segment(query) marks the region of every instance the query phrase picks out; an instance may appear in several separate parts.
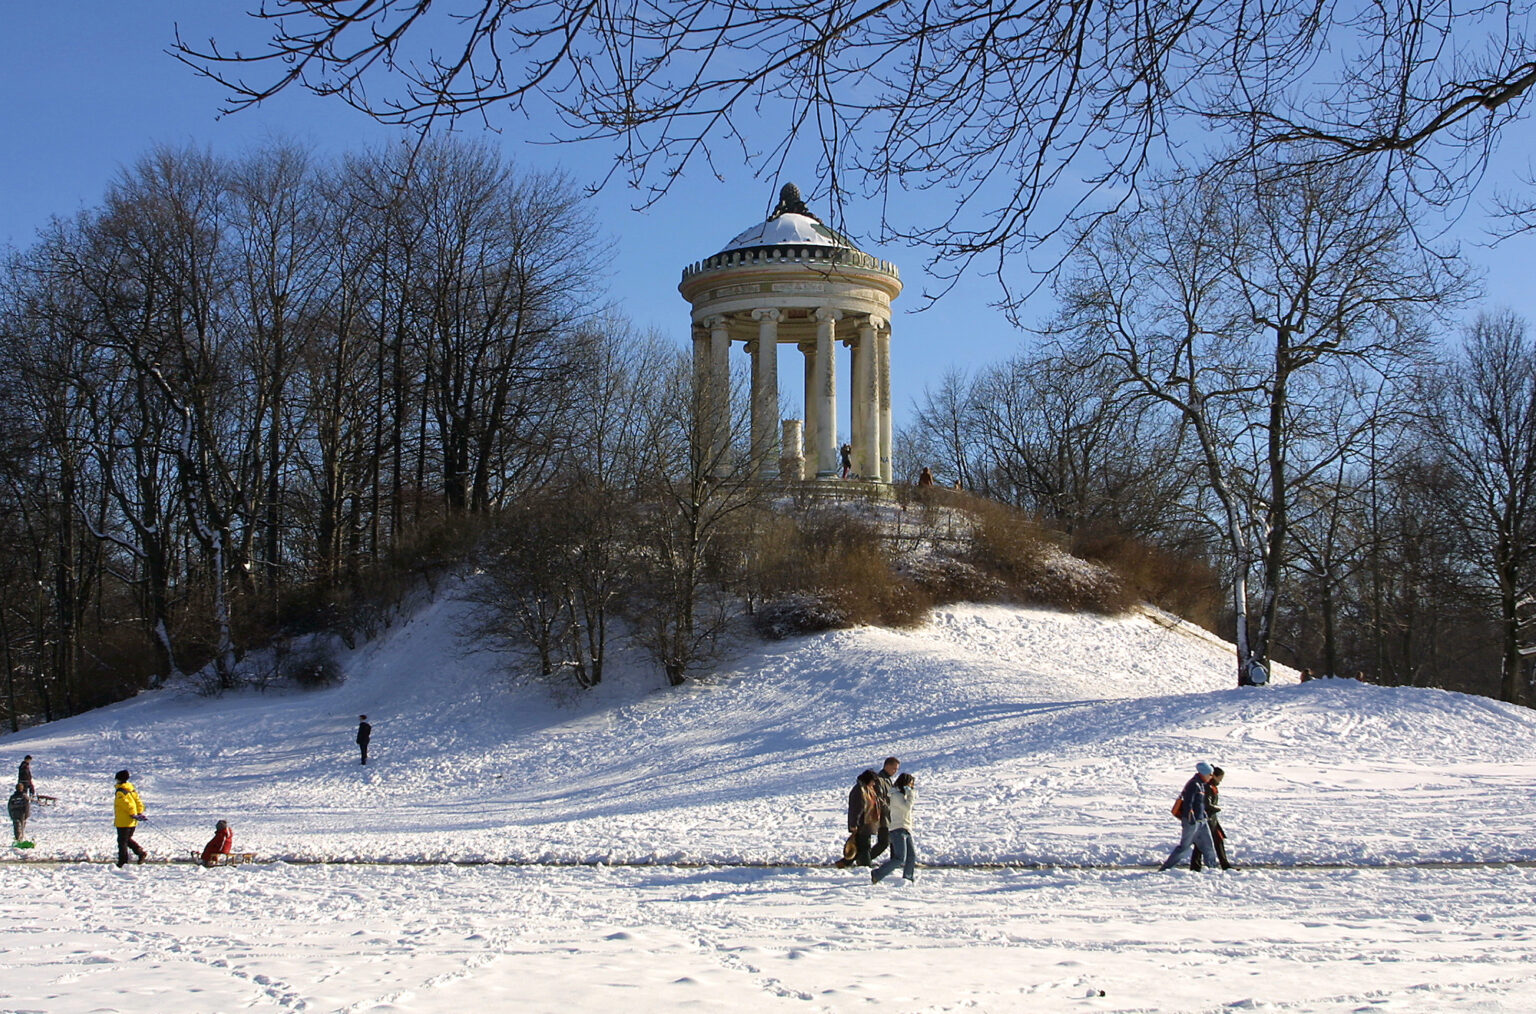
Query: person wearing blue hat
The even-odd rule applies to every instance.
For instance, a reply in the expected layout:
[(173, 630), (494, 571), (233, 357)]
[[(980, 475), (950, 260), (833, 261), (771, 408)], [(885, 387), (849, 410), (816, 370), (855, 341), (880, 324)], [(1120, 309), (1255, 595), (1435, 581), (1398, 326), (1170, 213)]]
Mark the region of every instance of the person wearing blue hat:
[(1177, 806), (1182, 829), (1180, 842), (1159, 869), (1166, 871), (1186, 861), (1194, 848), (1199, 848), (1207, 866), (1213, 868), (1217, 867), (1218, 861), (1208, 822), (1206, 787), (1215, 770), (1208, 762), (1197, 762), (1195, 775), (1187, 782), (1180, 795)]

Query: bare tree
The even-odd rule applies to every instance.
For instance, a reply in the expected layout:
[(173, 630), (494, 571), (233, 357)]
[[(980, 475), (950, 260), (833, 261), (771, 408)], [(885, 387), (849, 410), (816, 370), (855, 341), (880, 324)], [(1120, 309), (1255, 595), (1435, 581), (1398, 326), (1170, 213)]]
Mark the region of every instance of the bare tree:
[(1494, 603), (1500, 633), (1501, 695), (1505, 700), (1523, 704), (1530, 696), (1521, 643), (1522, 600), (1530, 596), (1536, 561), (1532, 533), (1536, 526), (1536, 342), (1528, 335), (1525, 321), (1509, 312), (1482, 314), (1469, 329), (1462, 352), (1434, 384), (1425, 423), (1434, 437), (1434, 448), (1444, 465), (1442, 490), (1451, 511), (1464, 532), (1468, 547)]
[[(1445, 262), (1412, 241), (1412, 221), (1382, 193), (1375, 177), (1356, 168), (1323, 167), (1304, 174), (1255, 171), (1179, 184), (1161, 193), (1145, 214), (1125, 217), (1085, 243), (1061, 292), (1064, 304), (1062, 331), (1080, 365), (1110, 364), (1130, 391), (1175, 411), (1188, 431), (1212, 499), (1213, 515), (1232, 560), (1232, 593), (1240, 683), (1247, 682), (1253, 666), (1266, 664), (1286, 559), (1292, 490), (1339, 452), (1319, 443), (1313, 460), (1299, 459), (1313, 392), (1330, 390), (1355, 363), (1385, 374), (1402, 370), (1419, 356), (1425, 342), (1419, 319), (1456, 295), (1458, 280)], [(1251, 609), (1249, 581), (1257, 577), (1258, 609)]]
[[(352, 5), (286, 0), (250, 11), (268, 38), (197, 42), (178, 34), (177, 57), (230, 89), (229, 110), (255, 105), (291, 86), (336, 98), (385, 121), (423, 126), (468, 115), (553, 113), (562, 139), (615, 139), (613, 170), (654, 198), (690, 167), (747, 164), (768, 173), (813, 148), (834, 201), (857, 188), (880, 196), (890, 234), (929, 245), (954, 268), (980, 256), (1001, 259), (1054, 234), (1063, 222), (1117, 206), (1159, 160), (1175, 160), (1203, 134), (1292, 165), (1365, 160), (1422, 194), (1445, 201), (1466, 191), (1502, 129), (1521, 116), (1536, 70), (1528, 6), (1435, 4), (1396, 0), (1363, 7), (1340, 0), (1281, 0), (1258, 7), (1238, 0), (1196, 7), (1169, 0), (1132, 4), (1053, 0), (1021, 6), (902, 0), (714, 0), (612, 7), (583, 0), (485, 0), (454, 10), (423, 0), (367, 0)], [(901, 197), (914, 189), (945, 194), (916, 208)]]
[(721, 439), (714, 427), (722, 427), (735, 437), (748, 433), (746, 400), (738, 390), (727, 413), (705, 409), (707, 394), (694, 383), (691, 364), (679, 353), (666, 371), (662, 396), (648, 406), (636, 521), (638, 542), (636, 582), (628, 604), (635, 640), (659, 663), (670, 685), (680, 685), (714, 663), (740, 607), (735, 587), (741, 576), (731, 573), (727, 562), (738, 558), (726, 545), (773, 494), (773, 487), (757, 479), (760, 464), (740, 439)]
[(546, 410), (575, 369), (570, 337), (602, 309), (592, 288), (598, 254), (595, 229), (571, 185), (556, 174), (515, 175), (489, 147), (450, 139), (430, 142), (415, 154), (406, 190), (407, 205), (422, 232), (422, 261), (413, 282), (425, 384), (440, 447), (446, 500), (452, 510), (483, 512), (511, 485), (532, 484), (554, 456)]

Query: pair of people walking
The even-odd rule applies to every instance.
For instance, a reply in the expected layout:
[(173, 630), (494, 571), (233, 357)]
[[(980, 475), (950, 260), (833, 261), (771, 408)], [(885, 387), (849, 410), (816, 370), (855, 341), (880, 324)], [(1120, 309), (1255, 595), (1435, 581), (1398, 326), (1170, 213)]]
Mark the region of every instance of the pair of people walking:
[(1231, 868), (1224, 846), (1225, 836), (1216, 817), (1220, 809), (1218, 804), (1220, 780), (1224, 772), (1205, 761), (1196, 763), (1196, 771), (1183, 788), (1174, 807), (1181, 821), (1181, 837), (1178, 844), (1158, 869), (1166, 871), (1193, 857), (1190, 868), (1199, 871), (1202, 858), (1206, 865), (1227, 870)]
[(878, 883), (897, 868), (902, 868), (904, 880), (913, 881), (915, 872), (915, 848), (913, 843), (911, 810), (916, 798), (915, 780), (910, 773), (900, 773), (901, 760), (893, 756), (887, 758), (879, 770), (867, 770), (860, 774), (849, 794), (848, 803), (848, 838), (845, 842), (843, 857), (835, 864), (839, 869), (850, 866), (873, 867), (875, 859), (890, 850), (890, 857), (871, 872), (872, 883)]

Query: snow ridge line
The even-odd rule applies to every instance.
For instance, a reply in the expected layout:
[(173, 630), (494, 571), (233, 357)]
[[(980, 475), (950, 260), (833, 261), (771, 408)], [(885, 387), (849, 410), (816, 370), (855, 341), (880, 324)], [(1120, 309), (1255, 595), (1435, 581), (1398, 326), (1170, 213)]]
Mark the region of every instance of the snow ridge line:
[[(835, 869), (831, 863), (750, 861), (653, 861), (442, 859), (271, 858), (248, 861), (239, 865), (422, 867), (489, 867), (566, 869), (599, 868), (629, 869), (730, 870), (738, 869), (797, 870)], [(1267, 862), (1243, 863), (1232, 870), (1217, 872), (1358, 870), (1363, 871), (1416, 869), (1441, 870), (1464, 870), (1514, 868), (1536, 868), (1536, 859), (1508, 859), (1500, 860), (1411, 860), (1374, 863), (1331, 861)], [(995, 862), (991, 861), (918, 863), (918, 870), (1041, 871), (1157, 871), (1159, 863), (1102, 863)], [(114, 865), (115, 859), (51, 859), (0, 859), (0, 866), (30, 866)], [(150, 859), (141, 865), (200, 865), (196, 859)]]

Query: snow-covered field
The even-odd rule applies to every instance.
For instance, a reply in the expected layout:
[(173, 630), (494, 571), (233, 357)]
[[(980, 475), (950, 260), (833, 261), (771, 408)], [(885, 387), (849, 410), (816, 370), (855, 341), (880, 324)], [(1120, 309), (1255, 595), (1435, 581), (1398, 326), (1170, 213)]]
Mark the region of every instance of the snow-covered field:
[[(623, 669), (589, 695), (510, 680), (508, 659), (470, 649), (462, 600), (450, 591), (372, 644), (342, 658), (348, 681), (327, 692), (243, 693), (212, 701), (172, 689), (3, 739), (8, 764), (31, 752), (39, 790), (61, 798), (32, 821), (37, 848), (0, 863), (0, 1011), (93, 1012), (339, 1011), (854, 1010), (876, 1003), (898, 1011), (1536, 1011), (1536, 712), (1462, 695), (1330, 681), (1230, 690), (1231, 647), (1160, 614), (1110, 619), (1004, 607), (946, 607), (919, 631), (852, 630), (754, 647), (712, 683), (665, 690), (639, 669)], [(918, 778), (918, 883), (870, 885), (864, 872), (832, 870), (851, 778), (894, 752)], [(1178, 833), (1167, 808), (1198, 758), (1227, 768), (1222, 802), (1236, 873), (1152, 872)], [(225, 817), (260, 864), (208, 871), (189, 864), (112, 867), (111, 773), (129, 767), (151, 814), (138, 839), (158, 858), (184, 858)], [(375, 725), (370, 765), (360, 767), (352, 734), (361, 711)]]

